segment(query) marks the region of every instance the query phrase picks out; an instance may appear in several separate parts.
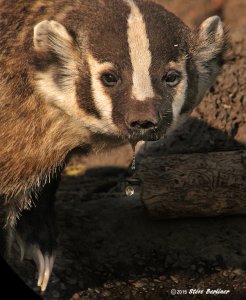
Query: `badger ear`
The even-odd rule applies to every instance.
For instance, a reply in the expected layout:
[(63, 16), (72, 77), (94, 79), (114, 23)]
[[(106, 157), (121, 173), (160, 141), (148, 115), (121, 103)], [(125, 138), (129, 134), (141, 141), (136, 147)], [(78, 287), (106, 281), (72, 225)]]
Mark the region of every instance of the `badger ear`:
[(220, 17), (216, 16), (212, 16), (205, 20), (201, 25), (198, 31), (198, 35), (197, 54), (201, 63), (207, 63), (212, 60), (218, 58), (222, 53), (224, 49), (225, 43), (225, 36), (224, 31)]
[(63, 25), (53, 20), (49, 21), (48, 20), (44, 20), (36, 25), (34, 29), (33, 41), (35, 50), (39, 52), (46, 52), (50, 50), (53, 50), (54, 52), (61, 53), (65, 46), (71, 45), (71, 44), (73, 40), (71, 36)]
[(212, 85), (216, 75), (218, 74), (221, 65), (222, 59), (222, 54), (224, 53), (226, 46), (226, 39), (223, 27), (221, 20), (219, 16), (212, 16), (207, 19), (202, 23), (197, 32), (195, 36), (196, 40), (195, 45), (195, 58), (198, 70), (199, 76), (200, 85), (199, 90), (202, 97), (208, 88)]
[(39, 23), (34, 27), (33, 38), (34, 49), (32, 57), (30, 61), (33, 68), (35, 85), (40, 94), (42, 94), (47, 101), (67, 112), (70, 113), (67, 99), (74, 99), (74, 88), (78, 73), (77, 64), (79, 55), (74, 38), (72, 37), (64, 26), (57, 22), (52, 20), (50, 21), (46, 20)]

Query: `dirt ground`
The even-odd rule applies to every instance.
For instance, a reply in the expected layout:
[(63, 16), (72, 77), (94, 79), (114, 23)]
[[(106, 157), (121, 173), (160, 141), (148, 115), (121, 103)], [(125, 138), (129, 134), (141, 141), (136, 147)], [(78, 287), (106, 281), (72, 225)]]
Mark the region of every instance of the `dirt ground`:
[[(42, 299), (49, 300), (135, 299), (206, 299), (246, 299), (246, 216), (236, 216), (155, 221), (149, 217), (140, 200), (138, 194), (132, 197), (125, 197), (124, 188), (125, 167), (130, 163), (132, 156), (130, 147), (122, 147), (109, 154), (85, 159), (76, 158), (72, 162), (71, 167), (66, 169), (58, 193), (57, 209), (60, 234), (57, 258), (49, 286)], [(222, 17), (229, 31), (230, 44), (221, 75), (208, 95), (194, 112), (191, 119), (170, 138), (154, 143), (148, 143), (141, 157), (163, 153), (184, 153), (189, 152), (227, 150), (245, 148), (246, 142), (246, 34), (246, 0), (191, 0), (187, 1), (177, 0), (160, 1), (178, 15), (187, 23), (192, 26), (196, 25), (209, 15), (218, 14)], [(16, 260), (12, 266), (19, 276), (36, 292), (34, 276), (36, 270), (33, 264), (27, 261), (23, 265)], [(76, 165), (81, 172), (80, 176), (71, 176)], [(210, 290), (218, 290), (220, 294), (216, 296)], [(85, 164), (89, 170), (83, 175)]]

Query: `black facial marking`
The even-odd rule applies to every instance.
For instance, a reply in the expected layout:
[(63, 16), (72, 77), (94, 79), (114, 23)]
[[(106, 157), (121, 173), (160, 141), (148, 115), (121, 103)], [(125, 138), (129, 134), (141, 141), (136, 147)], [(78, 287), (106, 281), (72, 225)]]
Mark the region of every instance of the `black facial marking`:
[(101, 119), (101, 116), (95, 105), (93, 98), (92, 91), (91, 77), (89, 73), (88, 65), (85, 64), (84, 69), (84, 76), (77, 81), (76, 84), (76, 91), (78, 103), (80, 108), (84, 110), (85, 110), (85, 112), (96, 117), (96, 118)]
[(197, 103), (196, 102), (196, 96), (198, 92), (198, 73), (195, 64), (192, 57), (190, 56), (186, 61), (187, 79), (188, 83), (187, 81), (186, 99), (181, 110), (180, 114), (188, 113), (189, 112), (194, 108)]

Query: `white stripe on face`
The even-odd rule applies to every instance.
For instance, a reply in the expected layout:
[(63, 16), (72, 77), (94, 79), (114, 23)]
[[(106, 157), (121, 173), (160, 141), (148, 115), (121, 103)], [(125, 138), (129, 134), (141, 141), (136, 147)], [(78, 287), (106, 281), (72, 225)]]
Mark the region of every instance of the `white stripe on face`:
[(148, 98), (154, 97), (154, 93), (149, 72), (149, 70), (151, 63), (151, 54), (149, 48), (149, 40), (147, 36), (146, 28), (144, 20), (142, 15), (139, 9), (136, 5), (132, 0), (126, 0), (131, 9), (130, 15), (128, 19), (128, 29), (127, 33), (128, 37), (128, 43), (130, 55), (133, 71), (133, 77), (132, 96), (137, 100), (142, 101)]
[(179, 62), (170, 62), (168, 67), (179, 70), (182, 74), (182, 79), (178, 86), (177, 85), (176, 93), (175, 95), (172, 103), (173, 121), (170, 129), (173, 130), (179, 126), (180, 119), (180, 113), (186, 98), (186, 92), (188, 84), (187, 74), (186, 67), (186, 58), (182, 58)]
[(91, 76), (91, 80), (92, 88), (93, 98), (96, 108), (99, 112), (103, 119), (98, 120), (94, 119), (93, 125), (100, 128), (101, 132), (99, 133), (105, 133), (110, 132), (117, 131), (117, 127), (113, 124), (112, 117), (112, 100), (110, 96), (106, 93), (103, 85), (100, 79), (100, 77), (103, 71), (107, 71), (108, 69), (112, 69), (112, 64), (108, 62), (101, 63), (96, 60), (90, 52), (87, 56), (87, 60), (89, 67)]

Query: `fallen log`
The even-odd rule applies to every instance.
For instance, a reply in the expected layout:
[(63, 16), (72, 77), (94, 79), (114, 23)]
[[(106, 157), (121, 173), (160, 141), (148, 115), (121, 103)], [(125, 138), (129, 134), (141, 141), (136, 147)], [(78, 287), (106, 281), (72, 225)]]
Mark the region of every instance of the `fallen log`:
[(138, 173), (141, 183), (141, 198), (150, 215), (159, 219), (171, 218), (194, 217), (222, 215), (242, 214), (246, 214), (246, 150), (184, 154), (173, 154), (154, 157), (146, 157), (139, 162), (138, 169)]

